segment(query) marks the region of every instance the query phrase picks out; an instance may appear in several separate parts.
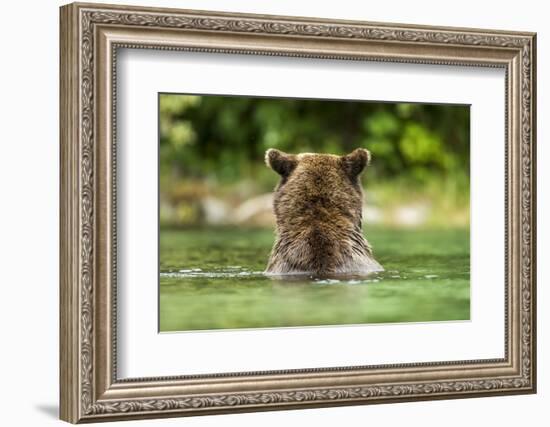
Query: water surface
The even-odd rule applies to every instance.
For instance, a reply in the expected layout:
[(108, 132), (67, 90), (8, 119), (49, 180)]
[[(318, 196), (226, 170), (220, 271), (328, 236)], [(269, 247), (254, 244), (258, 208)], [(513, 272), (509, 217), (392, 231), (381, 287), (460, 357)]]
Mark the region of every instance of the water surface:
[(467, 320), (470, 315), (470, 281), (469, 233), (468, 229), (436, 229), (410, 230), (378, 228), (366, 230), (366, 236), (374, 248), (376, 258), (386, 270), (366, 277), (342, 277), (320, 278), (307, 276), (286, 278), (269, 277), (263, 274), (273, 241), (272, 230), (211, 229), (162, 230), (160, 237), (160, 330), (165, 332), (194, 330), (377, 323)]

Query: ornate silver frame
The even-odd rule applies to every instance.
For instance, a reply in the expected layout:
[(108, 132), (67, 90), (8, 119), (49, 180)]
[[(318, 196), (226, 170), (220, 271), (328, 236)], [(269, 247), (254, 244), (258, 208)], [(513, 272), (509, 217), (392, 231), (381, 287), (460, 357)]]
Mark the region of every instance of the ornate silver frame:
[[(535, 33), (417, 26), (273, 16), (235, 14), (77, 3), (61, 7), (60, 122), (61, 149), (60, 288), (60, 350), (61, 418), (72, 423), (83, 422), (297, 408), (528, 393), (536, 391), (535, 289), (536, 268), (535, 103)], [(505, 357), (501, 359), (242, 373), (166, 378), (116, 379), (116, 225), (115, 148), (116, 56), (119, 47), (200, 51), (232, 54), (273, 55), (336, 59), (501, 67), (506, 71), (506, 181), (506, 258)]]

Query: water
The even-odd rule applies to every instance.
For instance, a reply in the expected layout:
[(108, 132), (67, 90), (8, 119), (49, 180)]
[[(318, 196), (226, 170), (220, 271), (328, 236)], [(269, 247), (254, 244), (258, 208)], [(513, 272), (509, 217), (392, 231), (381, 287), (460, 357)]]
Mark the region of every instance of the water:
[(192, 230), (162, 230), (160, 243), (160, 331), (168, 331), (352, 324), (460, 320), (469, 320), (470, 312), (469, 231), (465, 229), (411, 230), (377, 229), (366, 230), (366, 236), (373, 246), (376, 258), (384, 267), (386, 271), (365, 277), (339, 277), (321, 278), (302, 276), (284, 278), (267, 276), (263, 274), (273, 240), (273, 233), (269, 230), (216, 229)]

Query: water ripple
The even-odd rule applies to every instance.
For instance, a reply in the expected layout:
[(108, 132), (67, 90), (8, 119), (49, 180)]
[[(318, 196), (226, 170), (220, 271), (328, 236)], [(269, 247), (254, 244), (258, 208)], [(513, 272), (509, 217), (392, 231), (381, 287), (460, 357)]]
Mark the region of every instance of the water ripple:
[[(207, 270), (194, 267), (185, 268), (167, 271), (159, 273), (161, 278), (180, 279), (254, 279), (271, 280), (281, 282), (298, 282), (322, 285), (356, 285), (373, 284), (381, 282), (388, 282), (412, 280), (420, 280), (431, 281), (435, 279), (446, 279), (445, 275), (435, 274), (426, 274), (425, 270), (417, 270), (403, 271), (391, 270), (364, 275), (350, 274), (345, 275), (341, 274), (337, 274), (321, 277), (305, 274), (279, 275), (268, 274), (262, 271), (254, 271), (238, 265), (231, 265), (218, 268), (211, 268)], [(469, 275), (468, 271), (460, 275)]]

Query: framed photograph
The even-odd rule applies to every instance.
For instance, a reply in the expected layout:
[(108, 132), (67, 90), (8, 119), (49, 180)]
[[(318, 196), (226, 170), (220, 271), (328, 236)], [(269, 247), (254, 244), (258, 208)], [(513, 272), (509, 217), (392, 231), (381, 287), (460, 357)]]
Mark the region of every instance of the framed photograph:
[(73, 423), (85, 422), (528, 393), (536, 392), (536, 237), (535, 127), (536, 37), (533, 33), (314, 19), (76, 3), (61, 7), (60, 134), (61, 151), (60, 418)]

